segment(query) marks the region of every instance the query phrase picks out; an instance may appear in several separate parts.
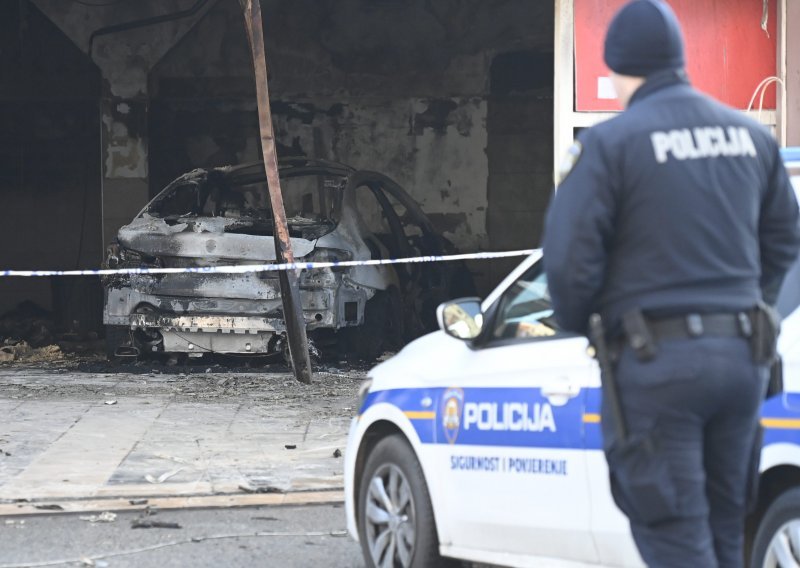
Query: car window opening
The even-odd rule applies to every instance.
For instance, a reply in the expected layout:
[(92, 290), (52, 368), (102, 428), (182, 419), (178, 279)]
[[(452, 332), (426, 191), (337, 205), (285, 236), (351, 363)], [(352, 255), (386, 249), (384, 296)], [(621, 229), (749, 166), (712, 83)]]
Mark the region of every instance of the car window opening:
[[(162, 219), (169, 225), (188, 223), (195, 219), (206, 218), (222, 218), (232, 220), (225, 224), (224, 232), (257, 235), (273, 235), (273, 221), (267, 180), (229, 180), (214, 169), (204, 179), (185, 181), (168, 188), (152, 202), (144, 213)], [(288, 176), (280, 181), (290, 236), (311, 239), (319, 238), (335, 229), (340, 219), (342, 192), (346, 179), (339, 176), (321, 175)]]

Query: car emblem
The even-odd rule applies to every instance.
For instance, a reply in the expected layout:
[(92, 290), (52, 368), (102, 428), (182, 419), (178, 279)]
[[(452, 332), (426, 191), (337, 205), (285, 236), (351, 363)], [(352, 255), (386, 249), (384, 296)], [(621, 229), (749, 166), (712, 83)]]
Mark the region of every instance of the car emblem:
[(444, 435), (449, 444), (454, 444), (457, 438), (460, 428), (463, 409), (464, 395), (463, 390), (459, 388), (452, 388), (445, 391), (442, 400), (442, 423)]

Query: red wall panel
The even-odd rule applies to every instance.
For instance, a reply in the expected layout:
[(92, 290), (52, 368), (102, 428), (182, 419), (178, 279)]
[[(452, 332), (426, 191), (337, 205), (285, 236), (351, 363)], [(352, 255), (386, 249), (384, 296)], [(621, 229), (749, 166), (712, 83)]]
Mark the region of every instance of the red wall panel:
[[(729, 105), (742, 109), (746, 108), (750, 98), (761, 80), (776, 73), (776, 6), (779, 0), (769, 0), (768, 36), (761, 28), (763, 0), (669, 0), (671, 5), (682, 25), (686, 47), (687, 70), (694, 85)], [(598, 78), (607, 76), (609, 72), (603, 61), (603, 46), (606, 28), (615, 13), (626, 0), (574, 0), (576, 71), (576, 111), (597, 111), (620, 110), (617, 101), (598, 98)], [(775, 84), (768, 88), (763, 108), (775, 109)]]

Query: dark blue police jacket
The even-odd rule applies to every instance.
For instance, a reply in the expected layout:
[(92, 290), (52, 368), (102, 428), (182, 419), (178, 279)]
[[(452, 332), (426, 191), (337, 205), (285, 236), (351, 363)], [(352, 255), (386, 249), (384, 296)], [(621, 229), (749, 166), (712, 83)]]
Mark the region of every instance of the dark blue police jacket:
[(590, 314), (599, 310), (610, 329), (617, 329), (622, 314), (635, 307), (656, 316), (682, 313), (732, 311), (751, 307), (761, 299), (773, 304), (786, 271), (797, 256), (800, 243), (797, 202), (775, 141), (766, 128), (691, 88), (682, 72), (670, 71), (655, 74), (633, 95), (627, 111), (580, 134), (563, 169), (566, 176), (558, 187), (546, 219), (543, 258), (557, 321), (564, 329), (585, 334)]

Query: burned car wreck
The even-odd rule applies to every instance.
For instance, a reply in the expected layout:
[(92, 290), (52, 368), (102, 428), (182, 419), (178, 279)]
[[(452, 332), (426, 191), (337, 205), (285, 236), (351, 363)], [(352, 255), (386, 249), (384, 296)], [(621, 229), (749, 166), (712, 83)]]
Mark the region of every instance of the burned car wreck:
[[(248, 272), (239, 274), (201, 273), (115, 275), (104, 279), (105, 297), (104, 319), (109, 356), (137, 356), (156, 353), (185, 354), (196, 357), (206, 353), (261, 355), (286, 352), (286, 334), (277, 272)], [(119, 229), (117, 241), (109, 247), (105, 265), (109, 268), (165, 267), (205, 267), (270, 263), (276, 259), (269, 194), (262, 162), (236, 166), (195, 170), (176, 179), (150, 201), (131, 223)], [(437, 233), (416, 202), (397, 184), (380, 173), (356, 170), (339, 163), (298, 158), (281, 161), (279, 170), (294, 257), (301, 262), (393, 258), (454, 253), (453, 245)], [(463, 264), (452, 262), (303, 269), (299, 276), (300, 296), (310, 342), (322, 353), (346, 354), (369, 360), (435, 327), (434, 312), (437, 303), (456, 296), (473, 293), (472, 279)]]

